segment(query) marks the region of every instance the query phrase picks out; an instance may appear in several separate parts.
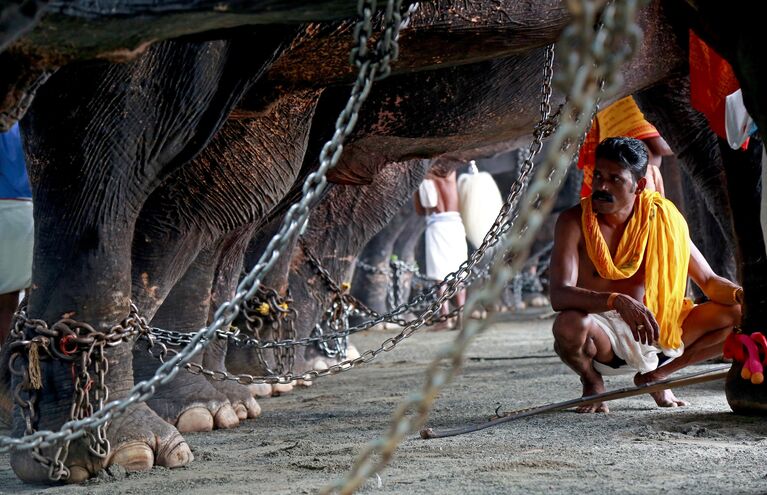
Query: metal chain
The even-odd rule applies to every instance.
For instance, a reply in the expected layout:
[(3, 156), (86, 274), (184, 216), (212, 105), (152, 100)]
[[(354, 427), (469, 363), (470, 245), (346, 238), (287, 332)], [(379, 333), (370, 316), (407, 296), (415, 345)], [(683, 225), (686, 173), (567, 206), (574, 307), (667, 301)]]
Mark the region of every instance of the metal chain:
[[(136, 307), (131, 303), (129, 316), (119, 324), (104, 332), (97, 331), (87, 324), (66, 318), (58, 321), (49, 327), (44, 321), (28, 318), (24, 306), (15, 315), (9, 342), (9, 371), (18, 378), (13, 394), (14, 400), (20, 411), (25, 424), (25, 436), (35, 435), (38, 419), (37, 406), (39, 390), (43, 388), (41, 362), (56, 359), (70, 362), (73, 384), (73, 393), (69, 421), (83, 420), (102, 408), (108, 399), (109, 389), (105, 380), (109, 365), (104, 349), (131, 341), (136, 336), (148, 333), (146, 322), (139, 316)], [(70, 473), (66, 465), (71, 439), (67, 439), (55, 446), (53, 456), (44, 456), (41, 446), (33, 446), (31, 455), (33, 459), (47, 469), (50, 481), (68, 480)], [(106, 458), (112, 448), (106, 436), (108, 422), (104, 422), (92, 430), (85, 432), (89, 451), (98, 458)]]
[[(573, 50), (564, 60), (562, 75), (558, 82), (563, 91), (570, 95), (560, 119), (560, 126), (553, 138), (552, 147), (525, 197), (525, 206), (511, 235), (503, 240), (502, 247), (512, 252), (512, 267), (502, 261), (496, 262), (490, 281), (482, 291), (472, 297), (468, 307), (470, 311), (497, 300), (512, 274), (522, 266), (522, 257), (552, 206), (560, 182), (579, 147), (581, 137), (589, 121), (577, 117), (591, 114), (601, 87), (600, 80), (605, 81), (605, 91), (613, 93), (620, 82), (619, 67), (633, 52), (641, 33), (635, 22), (636, 11), (641, 0), (617, 0), (604, 8), (604, 29), (594, 32), (598, 2), (583, 0), (569, 3), (573, 20), (563, 34), (562, 45)], [(366, 479), (384, 468), (405, 436), (419, 429), (425, 422), (433, 402), (445, 384), (449, 383), (461, 366), (465, 350), (474, 338), (491, 324), (491, 320), (469, 322), (461, 331), (450, 349), (442, 352), (431, 362), (426, 374), (426, 381), (421, 393), (411, 394), (395, 411), (391, 425), (386, 437), (375, 440), (364, 449), (345, 478), (325, 488), (322, 493), (336, 492), (350, 494), (357, 490)], [(409, 411), (416, 411), (415, 418), (408, 415)]]
[[(411, 273), (422, 278), (426, 277), (418, 271), (418, 265), (414, 263), (410, 264), (400, 260), (394, 255), (392, 255), (388, 268), (382, 268), (378, 266), (374, 266), (357, 259), (355, 263), (357, 267), (370, 274), (377, 275), (385, 275), (387, 279), (386, 301), (388, 310), (391, 311), (404, 304), (402, 298), (405, 291), (405, 283), (402, 275), (406, 273)], [(410, 310), (414, 309), (411, 306)]]
[(355, 263), (357, 267), (362, 269), (362, 270), (372, 274), (386, 275), (387, 276), (391, 275), (391, 270), (368, 264), (358, 259), (357, 259)]
[[(323, 334), (309, 337), (301, 342), (326, 342), (331, 339), (346, 337), (353, 332), (369, 328), (385, 321), (393, 321), (404, 326), (399, 334), (385, 340), (378, 348), (365, 351), (357, 358), (344, 360), (323, 370), (312, 369), (298, 374), (290, 373), (280, 375), (258, 376), (247, 374), (231, 374), (225, 371), (209, 370), (196, 363), (188, 363), (183, 366), (192, 373), (204, 375), (213, 380), (228, 380), (243, 384), (269, 384), (290, 383), (294, 380), (312, 381), (318, 378), (347, 371), (360, 364), (370, 362), (381, 353), (390, 351), (430, 321), (437, 322), (456, 316), (463, 308), (457, 308), (445, 315), (437, 316), (443, 303), (449, 299), (465, 284), (487, 252), (500, 241), (513, 225), (519, 213), (510, 216), (510, 212), (516, 212), (521, 193), (530, 181), (535, 156), (543, 147), (542, 141), (556, 125), (551, 123), (550, 104), (552, 89), (554, 46), (550, 45), (545, 49), (544, 78), (541, 91), (540, 119), (533, 132), (533, 138), (528, 151), (529, 155), (523, 164), (519, 178), (512, 186), (508, 196), (495, 221), (485, 236), (481, 245), (461, 266), (458, 270), (447, 275), (444, 280), (416, 298), (416, 300), (423, 300), (439, 291), (439, 296), (417, 317), (409, 321), (393, 318), (407, 310), (408, 305), (404, 305), (385, 315), (380, 315), (348, 294), (342, 294), (349, 303), (355, 305), (358, 311), (373, 318), (362, 325), (351, 328), (340, 334)], [(309, 250), (304, 247), (304, 251), (327, 285), (334, 291), (344, 292)], [(152, 336), (149, 340), (150, 354), (154, 346), (159, 349), (154, 356), (162, 360), (169, 354), (175, 359), (176, 351), (171, 350)], [(248, 345), (263, 346), (267, 344), (237, 337), (237, 342)], [(288, 341), (283, 345), (297, 345), (295, 341)], [(305, 244), (299, 241), (303, 248)]]
[(135, 385), (124, 399), (109, 402), (88, 418), (67, 421), (57, 432), (47, 430), (28, 433), (19, 438), (0, 436), (0, 452), (11, 449), (22, 450), (50, 446), (62, 441), (66, 442), (82, 437), (87, 431), (96, 429), (125, 412), (130, 405), (144, 401), (153, 395), (157, 387), (166, 384), (223, 329), (228, 329), (238, 314), (243, 303), (254, 296), (261, 284), (262, 279), (273, 267), (277, 260), (291, 244), (293, 238), (305, 225), (311, 208), (318, 202), (327, 183), (326, 172), (336, 165), (343, 150), (343, 143), (355, 127), (361, 106), (369, 94), (374, 80), (385, 77), (390, 71), (389, 64), (397, 58), (399, 30), (408, 22), (410, 16), (417, 8), (417, 3), (411, 5), (404, 15), (400, 15), (402, 0), (388, 0), (383, 21), (385, 30), (372, 51), (368, 46), (372, 29), (371, 21), (376, 2), (372, 0), (359, 0), (358, 13), (361, 19), (355, 27), (355, 47), (351, 55), (359, 70), (357, 78), (352, 88), (349, 100), (336, 121), (334, 134), (321, 150), (318, 170), (308, 175), (303, 187), (301, 199), (288, 210), (278, 232), (272, 238), (257, 263), (240, 283), (232, 300), (222, 304), (214, 314), (213, 322), (207, 327), (195, 333), (185, 348), (177, 353), (160, 366), (153, 377)]
[(347, 292), (350, 288), (349, 283), (343, 283), (339, 285), (322, 264), (303, 239), (299, 239), (299, 243), (309, 263), (325, 284), (332, 294), (332, 300), (328, 309), (324, 311), (323, 316), (315, 326), (310, 336), (317, 339), (316, 346), (326, 357), (346, 359), (349, 342), (349, 318), (361, 303)]
[[(295, 329), (294, 325), (297, 313), (292, 305), (293, 301), (289, 296), (285, 297), (280, 296), (275, 289), (260, 287), (253, 299), (244, 301), (242, 311), (248, 331), (259, 341), (263, 341), (262, 331), (267, 330), (271, 336), (275, 336), (279, 340), (295, 340)], [(272, 371), (263, 354), (263, 348), (256, 348), (257, 360), (266, 373), (270, 375), (292, 371), (295, 360), (295, 346), (280, 346), (273, 349), (276, 371)]]

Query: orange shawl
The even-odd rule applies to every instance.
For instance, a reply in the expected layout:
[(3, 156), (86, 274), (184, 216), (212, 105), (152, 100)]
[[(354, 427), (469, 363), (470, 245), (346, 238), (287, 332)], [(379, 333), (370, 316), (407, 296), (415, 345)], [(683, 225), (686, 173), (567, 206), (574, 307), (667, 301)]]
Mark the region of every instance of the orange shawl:
[(636, 202), (635, 208), (617, 248), (615, 259), (611, 255), (599, 227), (596, 214), (592, 210), (591, 197), (581, 199), (582, 213), (582, 229), (589, 257), (602, 278), (613, 280), (627, 279), (635, 274), (645, 260), (645, 291), (644, 302), (656, 318), (660, 327), (660, 347), (667, 349), (677, 349), (681, 346), (682, 324), (692, 307), (692, 302), (685, 297), (690, 250), (689, 230), (686, 222), (675, 206), (656, 192), (643, 191)]

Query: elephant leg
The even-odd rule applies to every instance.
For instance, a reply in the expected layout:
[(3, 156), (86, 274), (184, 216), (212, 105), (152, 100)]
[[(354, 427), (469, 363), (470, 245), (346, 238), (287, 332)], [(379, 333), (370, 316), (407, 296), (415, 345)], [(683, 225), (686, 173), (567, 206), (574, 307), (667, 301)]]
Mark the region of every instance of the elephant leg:
[[(378, 313), (384, 313), (394, 308), (389, 306), (388, 296), (390, 283), (393, 283), (393, 276), (390, 270), (390, 262), (395, 241), (406, 226), (406, 220), (413, 210), (412, 204), (406, 204), (388, 224), (370, 240), (360, 254), (358, 258), (364, 265), (356, 264), (352, 281), (352, 294)], [(365, 265), (375, 269), (366, 268)]]
[[(283, 197), (293, 183), (302, 164), (314, 108), (319, 95), (319, 91), (305, 91), (277, 97), (262, 114), (239, 107), (200, 156), (170, 177), (148, 199), (138, 219), (133, 249), (133, 296), (143, 313), (151, 317), (160, 305), (170, 305), (165, 314), (185, 311), (183, 297), (190, 297), (188, 304), (194, 308), (205, 298), (206, 306), (191, 322), (174, 329), (185, 332), (195, 331), (206, 324), (211, 285), (219, 254), (208, 253), (200, 261), (204, 268), (204, 283), (193, 280), (186, 282), (173, 301), (163, 301), (204, 247), (215, 245), (218, 239), (237, 234), (241, 229), (262, 219)], [(217, 393), (204, 376), (183, 374), (169, 383), (164, 396), (148, 403), (161, 408), (163, 417), (175, 424), (181, 421), (184, 429), (206, 430), (211, 423), (215, 427), (229, 427), (234, 425), (229, 414), (223, 415), (218, 411), (229, 409), (222, 388)], [(250, 415), (257, 413), (252, 396), (245, 400), (246, 391), (243, 386), (232, 383), (224, 386), (237, 399), (234, 405), (242, 417), (243, 409)], [(142, 376), (151, 375), (160, 364), (144, 353), (136, 356), (136, 370)], [(193, 411), (200, 421), (186, 422), (183, 417), (187, 411)], [(207, 419), (203, 410), (201, 403), (207, 404)], [(201, 354), (197, 359), (201, 363), (204, 358)]]
[[(409, 216), (406, 221), (406, 225), (397, 238), (393, 247), (393, 251), (401, 261), (410, 266), (414, 266), (416, 261), (416, 246), (424, 231), (425, 227), (425, 217), (417, 215), (411, 203), (409, 206)], [(402, 291), (400, 300), (404, 302), (410, 301), (415, 273), (412, 271), (405, 271), (400, 274), (401, 280), (400, 287)]]
[[(252, 223), (226, 236), (214, 245), (202, 250), (181, 280), (177, 282), (155, 315), (152, 324), (161, 328), (183, 332), (196, 331), (209, 323), (209, 314), (221, 303), (231, 298), (234, 292), (231, 281), (236, 284), (242, 265), (242, 256), (253, 229)], [(213, 428), (227, 428), (238, 425), (238, 419), (254, 418), (260, 415), (261, 409), (252, 392), (245, 386), (229, 381), (218, 381), (214, 383), (199, 375), (182, 373), (165, 387), (160, 388), (155, 396), (147, 401), (148, 405), (165, 419), (178, 427), (180, 431), (207, 431)], [(226, 340), (216, 339), (207, 346), (203, 353), (196, 361), (209, 370), (226, 371), (223, 362), (226, 351)], [(134, 376), (139, 380), (152, 376), (157, 365), (149, 360), (135, 359), (134, 364)]]
[[(312, 211), (307, 228), (302, 238), (308, 252), (317, 257), (333, 279), (341, 283), (349, 280), (356, 257), (368, 241), (391, 220), (404, 203), (410, 200), (413, 192), (421, 182), (428, 167), (426, 162), (419, 160), (390, 164), (371, 178), (367, 178), (368, 185), (358, 186), (331, 184), (320, 202)], [(295, 323), (295, 338), (300, 339), (309, 337), (334, 297), (300, 244), (288, 246), (264, 281), (265, 285), (283, 294), (289, 290), (297, 316)], [(300, 372), (311, 369), (324, 369), (338, 361), (322, 355), (315, 346), (295, 347), (294, 370)], [(258, 367), (254, 351), (230, 346), (226, 361), (227, 368), (234, 373), (261, 373), (265, 370)], [(281, 220), (275, 216), (267, 227), (258, 232), (248, 249), (245, 266), (254, 264)], [(275, 211), (285, 211), (286, 205), (281, 205)], [(333, 239), (333, 244), (326, 240)]]
[[(767, 260), (760, 222), (760, 211), (761, 191), (753, 184), (758, 184), (761, 174), (761, 157), (762, 143), (757, 139), (752, 139), (747, 150), (732, 150), (723, 139), (719, 141), (727, 175), (727, 183), (730, 201), (733, 213), (736, 244), (736, 256), (744, 291), (743, 315), (741, 325), (742, 332), (748, 334), (764, 331), (764, 325), (767, 320)], [(767, 415), (767, 389), (763, 384), (755, 385), (740, 377), (741, 363), (734, 363), (728, 375), (725, 386), (728, 402), (735, 413)]]
[[(337, 283), (348, 281), (357, 255), (367, 242), (394, 217), (404, 203), (411, 200), (412, 194), (421, 182), (427, 170), (427, 162), (420, 160), (390, 164), (372, 178), (372, 183), (364, 186), (350, 186), (333, 184), (323, 199), (311, 214), (309, 225), (302, 238), (305, 249), (300, 246), (295, 248), (289, 272), (290, 290), (298, 316), (296, 323), (296, 335), (300, 338), (309, 336), (333, 299), (332, 293), (309, 257), (314, 255)], [(338, 358), (328, 358), (312, 345), (296, 355), (296, 366), (297, 370), (310, 369), (320, 369), (336, 362)], [(335, 239), (333, 243), (326, 242), (328, 238)]]
[[(166, 421), (175, 426), (182, 432), (210, 431), (214, 428), (229, 428), (237, 426), (240, 418), (226, 395), (212, 386), (205, 377), (182, 370), (168, 383), (159, 387), (154, 395), (147, 400), (147, 405)], [(183, 276), (173, 287), (150, 322), (152, 326), (168, 330), (188, 333), (196, 331), (206, 325), (209, 311), (211, 287), (219, 248), (214, 245), (201, 251)], [(136, 381), (147, 380), (153, 376), (159, 364), (140, 347), (134, 351), (133, 373)], [(201, 352), (192, 362), (201, 364), (203, 360)]]
[[(221, 243), (219, 256), (212, 286), (210, 310), (208, 318), (209, 324), (213, 319), (216, 309), (225, 302), (233, 299), (243, 268), (244, 260), (248, 245), (257, 227), (257, 224), (249, 224), (233, 232), (225, 237)], [(260, 408), (254, 397), (264, 397), (272, 395), (273, 386), (268, 384), (257, 384), (243, 385), (230, 381), (216, 381), (215, 386), (230, 399), (239, 417), (243, 420), (243, 408), (247, 411), (247, 418), (253, 418), (260, 414)], [(235, 348), (229, 346), (226, 340), (216, 339), (205, 349), (203, 364), (206, 369), (215, 371), (228, 372), (226, 365), (226, 358), (230, 349)]]
[[(264, 362), (271, 366), (276, 362), (272, 350), (258, 350), (236, 346), (229, 346), (226, 353), (224, 365), (231, 372), (241, 374), (248, 374), (265, 375), (269, 371), (260, 363)], [(286, 197), (264, 223), (257, 228), (245, 251), (245, 258), (244, 269), (248, 270), (256, 264), (272, 238), (277, 232), (282, 222), (282, 217), (274, 212), (279, 211), (284, 212), (292, 201), (292, 197)], [(291, 255), (296, 244), (294, 239), (282, 249), (281, 255), (276, 261), (272, 269), (263, 277), (262, 286), (268, 289), (276, 291), (280, 296), (285, 296), (288, 290), (288, 272), (292, 262)], [(247, 387), (257, 396), (265, 396), (285, 394), (293, 390), (295, 383), (284, 384), (252, 384)], [(228, 281), (224, 280), (216, 283), (226, 284), (222, 290), (233, 291), (232, 281), (236, 281), (235, 274), (231, 274)], [(244, 317), (237, 320), (238, 327), (244, 328), (246, 324)], [(219, 276), (225, 275), (225, 271), (219, 270)]]
[[(138, 214), (151, 191), (176, 168), (194, 157), (220, 126), (232, 106), (272, 54), (278, 40), (270, 48), (265, 44), (255, 51), (251, 44), (239, 51), (233, 42), (220, 41), (193, 43), (166, 42), (155, 45), (135, 61), (127, 64), (92, 63), (71, 65), (57, 72), (38, 92), (36, 100), (22, 124), (33, 186), (36, 228), (33, 277), (28, 306), (28, 316), (51, 324), (63, 318), (78, 320), (98, 331), (108, 332), (129, 315), (131, 292), (131, 239)], [(174, 467), (189, 463), (194, 456), (177, 430), (158, 417), (143, 403), (135, 403), (108, 424), (107, 437), (113, 447), (105, 458), (90, 454), (86, 439), (74, 440), (64, 461), (71, 471), (68, 481), (79, 482), (114, 462), (132, 470), (149, 469), (153, 464)], [(35, 428), (56, 430), (70, 418), (76, 384), (70, 363), (58, 357), (41, 360), (42, 389), (37, 392)], [(105, 379), (110, 401), (125, 399), (133, 385), (132, 346), (129, 341), (104, 351), (110, 367)], [(10, 465), (23, 481), (48, 482), (48, 471), (26, 451), (13, 451)], [(18, 407), (14, 413), (14, 435), (23, 434), (25, 422)], [(52, 449), (44, 449), (44, 455), (51, 455)], [(21, 382), (14, 376), (12, 387)]]
[[(732, 243), (731, 238), (725, 238), (715, 219), (706, 207), (700, 192), (686, 172), (682, 171), (683, 192), (685, 208), (684, 213), (690, 227), (690, 237), (706, 258), (709, 263), (714, 269), (716, 273), (730, 280), (735, 280), (739, 277), (735, 267), (735, 260), (733, 254), (722, 249), (721, 246)], [(700, 288), (692, 284), (692, 293), (695, 301), (706, 301), (705, 296)]]

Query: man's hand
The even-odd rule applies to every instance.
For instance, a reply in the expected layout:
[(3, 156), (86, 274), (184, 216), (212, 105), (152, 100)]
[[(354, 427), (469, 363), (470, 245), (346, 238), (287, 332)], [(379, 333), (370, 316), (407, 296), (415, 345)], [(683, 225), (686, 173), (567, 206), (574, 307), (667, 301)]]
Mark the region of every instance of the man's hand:
[(659, 339), (659, 326), (652, 312), (644, 305), (628, 295), (623, 294), (619, 294), (615, 299), (613, 303), (614, 308), (629, 326), (636, 341), (645, 344), (651, 344)]

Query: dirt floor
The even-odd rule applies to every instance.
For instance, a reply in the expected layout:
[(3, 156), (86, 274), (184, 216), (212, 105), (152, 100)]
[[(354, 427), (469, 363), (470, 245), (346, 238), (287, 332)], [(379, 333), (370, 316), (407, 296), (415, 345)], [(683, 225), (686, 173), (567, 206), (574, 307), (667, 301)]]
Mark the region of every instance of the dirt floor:
[[(684, 388), (677, 395), (692, 402), (688, 408), (659, 410), (647, 395), (611, 403), (610, 415), (583, 415), (564, 411), (525, 419), (469, 435), (437, 440), (421, 440), (416, 434), (402, 444), (390, 466), (367, 484), (361, 493), (451, 494), (482, 493), (745, 493), (767, 493), (767, 420), (734, 416), (728, 409), (721, 381)], [(386, 432), (393, 409), (409, 393), (422, 385), (424, 369), (438, 347), (450, 343), (456, 332), (419, 333), (365, 367), (316, 382), (312, 387), (262, 401), (263, 415), (230, 431), (185, 435), (197, 458), (189, 467), (173, 470), (156, 468), (150, 472), (126, 475), (117, 468), (81, 486), (63, 486), (44, 489), (19, 483), (9, 468), (7, 454), (0, 455), (0, 493), (91, 494), (244, 494), (249, 493), (280, 494), (315, 493), (319, 487), (345, 474), (364, 444)], [(470, 348), (463, 373), (445, 390), (434, 406), (429, 424), (436, 429), (459, 425), (489, 417), (498, 405), (511, 409), (574, 398), (580, 393), (578, 380), (552, 353), (551, 320), (510, 321), (494, 326)], [(377, 331), (355, 336), (354, 341), (361, 351), (396, 333)], [(630, 386), (630, 376), (607, 379), (608, 389)], [(689, 371), (721, 366), (708, 364)]]

